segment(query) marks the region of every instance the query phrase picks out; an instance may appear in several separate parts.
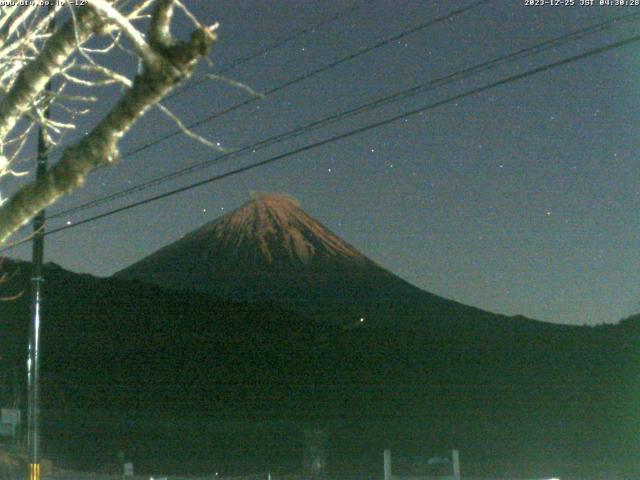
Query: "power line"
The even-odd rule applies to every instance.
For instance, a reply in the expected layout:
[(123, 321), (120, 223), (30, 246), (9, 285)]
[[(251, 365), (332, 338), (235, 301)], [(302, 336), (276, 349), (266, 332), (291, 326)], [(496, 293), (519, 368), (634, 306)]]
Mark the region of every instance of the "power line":
[[(313, 77), (375, 50), (422, 30), (455, 17), (476, 8), (492, 0), (476, 0), (466, 6), (453, 11), (449, 13), (415, 26), (363, 48), (347, 56), (287, 81), (263, 93), (264, 96), (272, 95), (289, 87)], [(192, 129), (210, 121), (218, 118), (256, 101), (261, 97), (254, 96), (244, 101), (222, 110), (190, 124), (185, 127), (188, 129)], [(177, 129), (172, 132), (126, 152), (122, 154), (121, 158), (126, 158), (136, 154), (166, 140), (174, 137), (183, 133), (183, 129)]]
[(640, 16), (639, 12), (604, 21), (592, 26), (583, 28), (529, 47), (523, 48), (509, 54), (486, 61), (436, 79), (385, 96), (378, 99), (307, 124), (258, 142), (247, 145), (239, 149), (156, 178), (51, 215), (50, 218), (56, 218), (76, 213), (132, 194), (183, 176), (242, 155), (248, 152), (263, 148), (300, 135), (373, 109), (429, 91), (433, 90), (444, 85), (506, 64), (558, 46), (568, 41), (581, 38), (592, 33), (605, 31), (622, 23), (626, 23), (637, 20)]
[[(361, 9), (366, 5), (370, 4), (372, 0), (364, 0), (364, 3), (357, 4), (347, 8), (340, 10), (330, 17), (305, 28), (288, 36), (283, 37), (270, 44), (270, 45), (246, 56), (237, 58), (220, 70), (215, 73), (221, 75), (226, 73), (252, 60), (281, 47), (286, 44), (311, 32), (313, 32), (317, 29), (330, 24)], [(201, 79), (193, 82), (165, 97), (165, 101), (181, 95), (201, 84), (207, 82), (207, 79)]]
[[(225, 173), (213, 176), (203, 180), (117, 208), (107, 212), (84, 219), (76, 223), (47, 231), (45, 235), (50, 235), (113, 215), (118, 213), (190, 190), (226, 178), (240, 174), (331, 143), (348, 138), (373, 129), (390, 124), (401, 119), (425, 112), (450, 103), (547, 71), (640, 41), (640, 34), (626, 39), (578, 54), (568, 58), (545, 65), (506, 78), (447, 98), (416, 109), (411, 110), (365, 126), (280, 154), (244, 167), (241, 167)], [(29, 240), (28, 239), (0, 250), (3, 253)]]

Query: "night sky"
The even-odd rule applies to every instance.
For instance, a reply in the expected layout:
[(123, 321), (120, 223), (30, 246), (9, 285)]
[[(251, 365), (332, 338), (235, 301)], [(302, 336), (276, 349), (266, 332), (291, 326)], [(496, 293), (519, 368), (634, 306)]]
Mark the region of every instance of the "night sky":
[[(47, 237), (46, 259), (72, 270), (106, 277), (247, 201), (250, 191), (284, 191), (296, 197), (307, 212), (375, 261), (426, 291), (495, 312), (571, 324), (613, 322), (640, 310), (640, 271), (638, 267), (640, 176), (636, 155), (640, 148), (640, 46), (636, 43), (547, 71), (309, 151), (254, 170)], [(229, 148), (241, 147), (386, 95), (614, 17), (640, 12), (640, 7), (524, 6), (524, 0), (493, 0), (256, 101), (199, 127), (195, 131)], [(342, 0), (204, 0), (187, 2), (203, 22), (220, 21), (219, 38), (211, 53), (215, 71), (352, 6), (358, 7), (333, 21), (225, 73), (230, 78), (263, 92), (424, 22), (470, 4), (462, 1)], [(284, 152), (639, 33), (638, 20), (517, 61), (214, 166), (90, 210), (49, 221), (51, 229)], [(177, 136), (124, 159), (120, 165), (96, 172), (84, 188), (48, 210), (53, 213), (220, 155), (184, 136)], [(221, 82), (207, 81), (164, 103), (188, 124), (250, 98), (248, 92)], [(122, 144), (123, 153), (176, 129), (174, 124), (156, 111), (149, 113)], [(115, 101), (115, 93), (106, 89), (97, 108), (98, 114)], [(19, 247), (10, 254), (28, 259), (30, 247)]]

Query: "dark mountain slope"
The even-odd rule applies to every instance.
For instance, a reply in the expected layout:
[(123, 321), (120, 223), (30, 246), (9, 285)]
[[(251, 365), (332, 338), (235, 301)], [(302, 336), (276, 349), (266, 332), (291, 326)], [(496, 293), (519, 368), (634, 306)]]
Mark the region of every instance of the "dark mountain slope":
[[(315, 324), (272, 304), (246, 304), (215, 299), (207, 295), (174, 291), (140, 283), (122, 282), (71, 273), (53, 265), (48, 265), (45, 271), (42, 341), (43, 374), (48, 383), (44, 402), (56, 403), (68, 398), (79, 406), (97, 406), (113, 408), (119, 405), (130, 408), (153, 408), (153, 390), (176, 390), (176, 405), (183, 390), (187, 389), (201, 372), (205, 372), (209, 385), (252, 382), (257, 376), (267, 383), (276, 383), (283, 372), (279, 365), (292, 363), (287, 374), (294, 374), (302, 365), (291, 361), (291, 356), (317, 335), (326, 335), (328, 327)], [(15, 301), (0, 302), (0, 345), (5, 363), (22, 364), (26, 354), (29, 307), (29, 264), (5, 261), (4, 269), (16, 272), (7, 284), (1, 286), (0, 295), (10, 295), (23, 290), (23, 295)], [(85, 398), (83, 393), (104, 395), (99, 399)], [(165, 408), (170, 402), (158, 402), (157, 408)], [(290, 347), (283, 350), (274, 347), (282, 344)], [(304, 351), (297, 357), (304, 364)], [(68, 396), (70, 390), (81, 394)]]
[[(466, 461), (498, 459), (510, 467), (501, 474), (593, 478), (594, 469), (614, 468), (628, 472), (640, 471), (636, 453), (640, 445), (637, 394), (640, 388), (640, 322), (632, 318), (619, 325), (590, 328), (565, 326), (495, 315), (421, 291), (371, 261), (309, 217), (288, 196), (262, 196), (108, 279), (74, 274), (52, 265), (47, 266), (42, 337), (46, 448), (77, 458), (77, 450), (89, 449), (84, 465), (115, 450), (124, 439), (146, 450), (144, 456), (174, 472), (190, 454), (209, 469), (211, 455), (223, 460), (236, 447), (238, 465), (252, 465), (245, 446), (289, 445), (275, 461), (299, 457), (290, 432), (309, 422), (330, 429), (336, 459), (348, 452), (339, 468), (352, 468), (354, 450), (371, 452), (368, 464), (377, 465), (381, 448), (462, 449)], [(28, 294), (15, 301), (0, 302), (0, 346), (5, 379), (12, 368), (24, 365), (28, 316)], [(4, 268), (18, 273), (0, 290), (2, 296), (29, 289), (29, 265), (6, 262)], [(286, 439), (279, 438), (282, 422), (294, 422)], [(500, 474), (495, 468), (476, 472), (487, 476)], [(12, 389), (4, 382), (4, 396), (8, 401)], [(554, 467), (545, 471), (535, 467), (546, 462)], [(239, 425), (239, 435), (228, 433)]]
[[(336, 431), (351, 430), (331, 443), (337, 454), (366, 446), (411, 445), (421, 438), (419, 448), (457, 447), (463, 450), (468, 460), (499, 456), (520, 473), (530, 459), (543, 459), (550, 445), (562, 445), (556, 466), (576, 458), (601, 461), (633, 469), (638, 436), (636, 399), (640, 337), (636, 322), (630, 319), (619, 326), (593, 328), (563, 327), (515, 319), (452, 324), (432, 323), (429, 329), (338, 327), (293, 314), (274, 304), (250, 304), (219, 300), (205, 294), (165, 289), (142, 283), (77, 275), (50, 264), (46, 269), (44, 317), (42, 336), (46, 449), (55, 453), (75, 446), (66, 454), (73, 459), (76, 450), (101, 445), (92, 455), (104, 455), (125, 439), (144, 446), (150, 459), (180, 467), (173, 449), (197, 452), (203, 460), (216, 451), (224, 459), (229, 445), (264, 445), (267, 440), (246, 431), (271, 422), (312, 422)], [(0, 303), (0, 345), (4, 372), (24, 364), (28, 315), (28, 294), (18, 300)], [(4, 296), (29, 288), (29, 265), (6, 261), (5, 269), (18, 271), (0, 292)], [(233, 425), (243, 425), (239, 438), (226, 438)], [(179, 436), (166, 426), (180, 418)], [(268, 438), (281, 430), (262, 427)], [(204, 428), (213, 418), (222, 423)]]

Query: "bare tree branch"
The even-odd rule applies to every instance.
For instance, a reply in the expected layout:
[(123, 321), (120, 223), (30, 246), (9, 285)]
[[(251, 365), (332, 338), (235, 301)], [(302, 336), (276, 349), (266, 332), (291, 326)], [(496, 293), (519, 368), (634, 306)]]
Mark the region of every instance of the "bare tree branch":
[(174, 2), (173, 0), (159, 0), (162, 4), (161, 8), (156, 8), (153, 13), (150, 24), (149, 33), (150, 43), (156, 48), (161, 50), (170, 47), (172, 40), (170, 29), (171, 18), (173, 14)]
[[(115, 23), (128, 38), (133, 45), (134, 49), (143, 61), (149, 66), (153, 68), (159, 68), (162, 63), (162, 57), (148, 45), (142, 34), (132, 25), (128, 19), (124, 16), (106, 0), (88, 0), (90, 5), (97, 10), (102, 18), (111, 23)], [(168, 10), (165, 8), (158, 8), (155, 10)]]
[(76, 27), (71, 20), (52, 35), (37, 57), (26, 65), (20, 72), (11, 88), (0, 102), (0, 145), (26, 112), (30, 110), (52, 77), (61, 71), (64, 64), (75, 50), (77, 45), (76, 40), (85, 41), (101, 23), (101, 20), (88, 9), (84, 9), (80, 14), (83, 21)]
[[(153, 41), (148, 45), (141, 34), (132, 32), (133, 26), (125, 16), (104, 0), (89, 0), (95, 11), (85, 9), (77, 15), (75, 30), (72, 20), (53, 34), (33, 61), (26, 66), (6, 97), (0, 103), (0, 141), (5, 138), (19, 120), (33, 105), (51, 77), (61, 72), (64, 64), (79, 44), (85, 41), (104, 22), (114, 22), (133, 44), (138, 55), (143, 58), (144, 68), (111, 111), (79, 142), (65, 150), (60, 160), (42, 178), (24, 186), (0, 208), (0, 243), (5, 242), (10, 235), (27, 222), (38, 212), (84, 183), (88, 174), (96, 168), (116, 162), (118, 155), (118, 142), (150, 107), (157, 105), (166, 94), (191, 75), (198, 59), (207, 55), (209, 48), (216, 39), (216, 25), (198, 28), (192, 33), (189, 41), (174, 42), (168, 29), (174, 2), (167, 0), (158, 0), (152, 15), (149, 36)], [(70, 125), (60, 122), (49, 122), (49, 128), (63, 129)]]

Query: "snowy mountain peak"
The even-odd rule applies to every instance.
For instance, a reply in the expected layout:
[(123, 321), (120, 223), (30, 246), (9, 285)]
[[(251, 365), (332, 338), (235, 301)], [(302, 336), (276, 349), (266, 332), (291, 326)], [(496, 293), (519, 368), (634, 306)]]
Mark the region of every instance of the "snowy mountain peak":
[(301, 209), (300, 204), (296, 199), (288, 195), (276, 193), (252, 193), (250, 201), (212, 224), (209, 230), (222, 248), (238, 252), (248, 250), (270, 264), (285, 261), (307, 264), (317, 257), (341, 257), (358, 262), (364, 262), (368, 260), (356, 250), (309, 216)]

